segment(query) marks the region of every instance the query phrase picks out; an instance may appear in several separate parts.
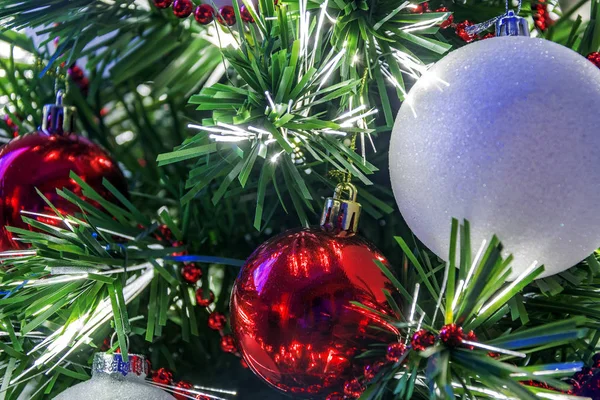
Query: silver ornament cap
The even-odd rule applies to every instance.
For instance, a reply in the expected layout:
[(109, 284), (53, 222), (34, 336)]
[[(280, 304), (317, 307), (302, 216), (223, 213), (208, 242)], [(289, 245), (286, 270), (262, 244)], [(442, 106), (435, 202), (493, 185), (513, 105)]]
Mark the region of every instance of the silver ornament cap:
[(127, 360), (124, 360), (122, 354), (118, 353), (111, 354), (105, 353), (95, 353), (92, 366), (92, 372), (93, 376), (100, 375), (107, 375), (117, 377), (131, 377), (145, 379), (149, 373), (149, 364), (144, 356), (135, 354), (129, 354)]
[(56, 100), (55, 104), (48, 104), (43, 107), (43, 117), (41, 129), (44, 132), (51, 134), (56, 134), (60, 135), (65, 134), (69, 134), (75, 132), (75, 126), (76, 108), (72, 106), (67, 106), (63, 104), (64, 92), (59, 90), (56, 96)]
[[(324, 205), (320, 224), (323, 230), (339, 236), (352, 236), (357, 232), (360, 214), (362, 208), (361, 204), (356, 201), (357, 193), (357, 188), (352, 184), (347, 182), (338, 184), (335, 189), (333, 197), (327, 198)], [(347, 193), (348, 199), (344, 199), (344, 193)]]
[(495, 32), (496, 36), (530, 36), (529, 27), (528, 23), (526, 19), (522, 17), (520, 17), (511, 10), (508, 10), (506, 14), (498, 19), (495, 24)]

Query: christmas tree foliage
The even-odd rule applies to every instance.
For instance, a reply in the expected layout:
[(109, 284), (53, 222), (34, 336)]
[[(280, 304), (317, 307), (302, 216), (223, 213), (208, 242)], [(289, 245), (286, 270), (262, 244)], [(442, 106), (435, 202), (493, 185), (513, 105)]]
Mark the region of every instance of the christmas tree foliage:
[[(283, 399), (286, 395), (320, 399), (599, 399), (600, 283), (600, 253), (591, 254), (568, 270), (544, 277), (544, 261), (525, 268), (514, 266), (511, 248), (492, 232), (483, 244), (471, 241), (478, 221), (452, 215), (435, 225), (447, 227), (448, 254), (434, 254), (414, 235), (397, 206), (388, 176), (395, 163), (389, 144), (397, 112), (420, 101), (410, 90), (425, 81), (444, 86), (428, 73), (436, 62), (464, 46), (485, 46), (498, 16), (506, 16), (509, 4), (491, 0), (409, 2), (396, 0), (123, 0), (0, 0), (0, 101), (2, 105), (0, 171), (0, 400), (53, 398), (99, 371), (97, 352), (107, 353), (137, 374), (133, 354), (144, 354), (151, 363), (145, 383), (181, 399)], [(558, 43), (585, 57), (573, 69), (600, 67), (600, 1), (584, 0), (575, 3), (535, 0), (512, 5), (528, 23), (531, 36)], [(294, 300), (292, 288), (308, 279), (314, 264), (324, 269), (318, 285)], [(285, 302), (264, 305), (252, 297), (264, 289), (289, 296)], [(292, 321), (310, 328), (292, 339), (275, 331)], [(320, 223), (326, 233), (287, 231)], [(361, 265), (337, 274), (336, 259)], [(289, 274), (270, 285), (278, 262)], [(445, 110), (427, 110), (426, 118), (441, 119)], [(361, 206), (363, 211), (358, 231), (368, 242), (354, 235)], [(545, 231), (536, 238), (521, 238), (524, 244), (544, 240)], [(369, 253), (343, 253), (349, 244)], [(306, 314), (302, 318), (292, 306), (295, 300)], [(259, 283), (249, 290), (244, 275)], [(317, 349), (328, 339), (329, 353)], [(273, 340), (290, 344), (273, 349)], [(283, 238), (260, 244), (285, 231)], [(530, 115), (534, 119), (566, 116)], [(256, 338), (261, 328), (270, 334)]]

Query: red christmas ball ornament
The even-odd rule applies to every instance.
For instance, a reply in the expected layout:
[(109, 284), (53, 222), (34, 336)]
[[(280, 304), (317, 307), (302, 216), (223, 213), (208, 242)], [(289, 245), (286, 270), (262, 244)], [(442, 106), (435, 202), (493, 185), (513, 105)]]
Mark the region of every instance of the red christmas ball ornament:
[(193, 385), (189, 382), (185, 381), (180, 381), (174, 386), (176, 386), (175, 391), (173, 395), (178, 400), (185, 400), (189, 399), (189, 394), (188, 390), (193, 389)]
[(363, 393), (365, 388), (363, 386), (357, 379), (353, 379), (348, 381), (344, 384), (344, 395), (349, 398), (354, 399), (358, 398)]
[(227, 320), (225, 316), (221, 313), (215, 311), (210, 314), (208, 320), (208, 325), (210, 329), (216, 330), (220, 330), (224, 328), (226, 324)]
[(230, 26), (234, 25), (236, 22), (235, 12), (232, 6), (228, 5), (227, 5), (220, 8), (218, 13), (217, 15), (217, 19), (220, 24)]
[(176, 17), (181, 18), (186, 18), (193, 13), (193, 4), (191, 0), (174, 0), (173, 5), (173, 12)]
[(209, 296), (208, 298), (204, 298), (203, 288), (198, 288), (195, 295), (196, 297), (196, 301), (198, 306), (203, 307), (207, 307), (213, 303), (215, 299), (215, 296), (213, 292), (209, 290)]
[[(450, 15), (445, 21), (440, 24), (440, 28), (443, 29), (447, 28), (447, 27), (451, 26), (454, 20), (454, 17), (451, 13)], [(446, 7), (441, 7), (437, 9), (436, 8), (435, 12), (449, 12), (449, 9)]]
[(240, 14), (243, 21), (249, 23), (254, 23), (255, 21), (248, 9), (245, 5), (242, 5), (240, 8)]
[(422, 351), (429, 347), (433, 346), (435, 342), (435, 335), (427, 330), (422, 329), (414, 333), (414, 334), (411, 340), (411, 345), (414, 350), (418, 351)]
[[(351, 304), (354, 300), (382, 313), (392, 314), (381, 289), (386, 288), (394, 293), (393, 285), (372, 260), (376, 259), (387, 265), (386, 258), (368, 242), (354, 235), (357, 227), (360, 205), (354, 201), (339, 200), (341, 195), (327, 199), (321, 222), (322, 229), (303, 229), (288, 231), (264, 243), (246, 261), (233, 288), (230, 315), (232, 328), (240, 350), (253, 372), (270, 384), (284, 392), (319, 397), (342, 390), (345, 382), (362, 373), (366, 360), (355, 358), (373, 343), (388, 343), (398, 339), (398, 331), (379, 317)], [(354, 200), (356, 190), (353, 186), (348, 185), (336, 188), (336, 193), (341, 193), (343, 189), (352, 190)]]
[(6, 229), (6, 225), (19, 228), (34, 230), (22, 221), (22, 212), (33, 212), (28, 216), (43, 222), (57, 225), (62, 223), (58, 220), (34, 215), (41, 214), (55, 216), (54, 212), (36, 192), (36, 187), (63, 214), (73, 214), (81, 211), (79, 207), (64, 199), (56, 193), (57, 189), (67, 188), (83, 199), (82, 188), (69, 176), (71, 171), (80, 177), (104, 198), (110, 201), (117, 201), (102, 184), (104, 177), (123, 193), (127, 194), (127, 185), (124, 177), (117, 164), (107, 152), (89, 140), (75, 133), (74, 124), (74, 107), (62, 106), (62, 92), (58, 93), (56, 104), (44, 106), (44, 118), (41, 130), (15, 138), (0, 150), (0, 251), (24, 248)]
[(388, 346), (387, 351), (386, 357), (388, 361), (393, 362), (397, 362), (404, 354), (406, 350), (406, 346), (402, 343), (398, 342), (394, 343), (393, 343)]
[(223, 335), (220, 342), (221, 349), (225, 352), (231, 353), (235, 353), (237, 350), (236, 343), (235, 345), (235, 340), (232, 335)]
[(202, 269), (198, 267), (193, 263), (189, 263), (182, 267), (181, 272), (182, 277), (187, 283), (191, 284), (195, 284), (201, 279), (202, 275)]
[(172, 381), (172, 372), (171, 372), (165, 368), (161, 368), (159, 369), (153, 373), (152, 377), (152, 381), (156, 383), (159, 383), (165, 385), (170, 385)]
[(600, 52), (593, 52), (589, 54), (588, 54), (586, 58), (599, 68), (600, 68)]
[(215, 12), (212, 6), (208, 4), (200, 4), (196, 9), (194, 13), (194, 17), (197, 22), (203, 25), (206, 25), (213, 21)]
[(458, 346), (462, 343), (464, 336), (463, 332), (462, 327), (460, 327), (455, 324), (449, 324), (442, 327), (439, 334), (440, 339), (446, 346), (450, 347), (454, 347)]
[(470, 34), (466, 31), (466, 27), (474, 25), (473, 23), (467, 20), (464, 21), (459, 23), (456, 27), (456, 34), (464, 41), (468, 43), (469, 43), (477, 39), (477, 35), (475, 34)]
[(153, 3), (157, 8), (162, 9), (168, 8), (172, 4), (173, 0), (153, 0)]

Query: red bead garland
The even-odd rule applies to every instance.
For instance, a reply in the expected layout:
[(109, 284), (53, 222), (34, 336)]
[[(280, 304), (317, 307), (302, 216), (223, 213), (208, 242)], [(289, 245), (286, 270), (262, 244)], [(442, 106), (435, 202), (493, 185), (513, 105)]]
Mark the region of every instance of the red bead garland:
[(388, 361), (393, 362), (397, 362), (404, 354), (406, 350), (406, 345), (402, 343), (398, 342), (397, 343), (393, 343), (388, 346), (387, 351), (386, 357)]
[(600, 52), (593, 52), (589, 54), (588, 54), (586, 58), (599, 68), (600, 68)]
[(209, 315), (208, 321), (208, 325), (210, 329), (216, 330), (220, 330), (224, 328), (226, 324), (227, 320), (225, 316), (221, 313), (215, 311)]
[(207, 25), (214, 20), (215, 11), (214, 11), (213, 7), (208, 4), (200, 4), (196, 9), (194, 13), (194, 17), (197, 22), (203, 25)]
[(183, 266), (181, 270), (181, 274), (183, 279), (190, 284), (196, 284), (201, 278), (203, 274), (202, 269), (198, 267), (194, 263), (190, 263)]
[(164, 9), (167, 8), (172, 5), (173, 0), (153, 0), (154, 5), (158, 8), (160, 9)]
[(242, 5), (240, 8), (240, 14), (243, 21), (249, 23), (254, 23), (255, 21), (251, 14), (245, 5)]
[(209, 297), (204, 299), (203, 288), (197, 288), (195, 296), (197, 305), (201, 307), (207, 307), (213, 303), (215, 299), (215, 294), (211, 291), (209, 291)]
[(336, 392), (329, 394), (326, 398), (326, 400), (344, 400), (344, 395), (338, 392)]
[(369, 364), (365, 365), (364, 370), (364, 376), (367, 380), (371, 380), (378, 374), (382, 367), (383, 367), (384, 363), (380, 361), (378, 361), (373, 364)]
[(419, 4), (414, 8), (413, 8), (412, 12), (418, 14), (422, 14), (430, 11), (428, 2), (424, 2)]
[(173, 378), (172, 372), (171, 372), (165, 368), (161, 368), (154, 372), (152, 376), (152, 380), (153, 382), (165, 385), (170, 385), (172, 381), (172, 376)]
[(477, 39), (477, 35), (473, 35), (468, 33), (466, 30), (467, 27), (474, 25), (471, 21), (466, 20), (464, 21), (459, 23), (456, 27), (456, 33), (461, 39), (467, 43), (469, 43)]
[[(451, 14), (445, 21), (440, 24), (440, 28), (443, 29), (447, 28), (447, 27), (451, 26), (454, 20), (454, 16)], [(449, 9), (446, 7), (441, 7), (437, 9), (436, 8), (435, 12), (449, 12)]]
[(181, 18), (185, 18), (192, 14), (193, 8), (193, 4), (191, 0), (175, 0), (173, 3), (173, 12), (176, 17)]
[(431, 346), (435, 344), (435, 335), (427, 330), (422, 329), (414, 333), (414, 334), (411, 340), (411, 345), (414, 350), (418, 351), (422, 351)]
[(223, 335), (220, 342), (221, 349), (225, 352), (234, 353), (238, 350), (236, 346), (235, 341), (232, 335)]
[(439, 335), (440, 339), (446, 346), (451, 347), (456, 347), (462, 344), (463, 339), (464, 335), (462, 328), (454, 324), (449, 324), (442, 327)]
[(187, 390), (192, 389), (193, 385), (189, 382), (185, 381), (180, 381), (176, 384), (176, 388), (174, 393), (174, 397), (178, 400), (184, 400), (188, 399), (188, 397)]
[(536, 27), (544, 32), (553, 22), (551, 18), (550, 18), (545, 0), (537, 0), (537, 3), (531, 5), (531, 7), (533, 14), (532, 16)]
[(356, 379), (354, 379), (347, 381), (344, 385), (344, 395), (348, 397), (349, 398), (354, 399), (360, 397), (362, 393), (363, 393), (365, 389), (361, 383)]
[(221, 24), (231, 26), (235, 24), (236, 22), (235, 12), (232, 6), (227, 5), (220, 8), (218, 13), (217, 15), (217, 19)]

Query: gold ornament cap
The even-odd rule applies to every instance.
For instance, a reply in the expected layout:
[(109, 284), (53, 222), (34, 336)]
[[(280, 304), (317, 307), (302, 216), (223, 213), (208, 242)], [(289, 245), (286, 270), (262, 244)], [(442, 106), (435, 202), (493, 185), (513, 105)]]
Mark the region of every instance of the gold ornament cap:
[(75, 131), (75, 123), (76, 107), (68, 106), (63, 105), (64, 91), (58, 90), (56, 97), (56, 104), (48, 104), (43, 107), (43, 118), (41, 130), (46, 133), (51, 134), (58, 134), (58, 135), (74, 133)]
[(320, 224), (323, 230), (339, 236), (352, 236), (357, 232), (360, 214), (362, 208), (361, 204), (356, 201), (357, 193), (357, 188), (352, 184), (348, 182), (338, 184), (335, 189), (333, 197), (327, 198), (325, 202)]

